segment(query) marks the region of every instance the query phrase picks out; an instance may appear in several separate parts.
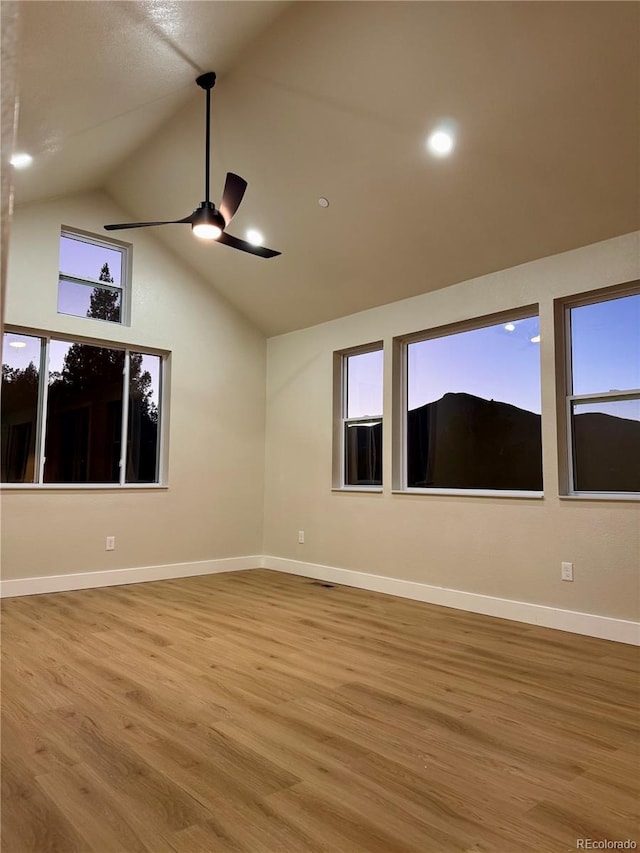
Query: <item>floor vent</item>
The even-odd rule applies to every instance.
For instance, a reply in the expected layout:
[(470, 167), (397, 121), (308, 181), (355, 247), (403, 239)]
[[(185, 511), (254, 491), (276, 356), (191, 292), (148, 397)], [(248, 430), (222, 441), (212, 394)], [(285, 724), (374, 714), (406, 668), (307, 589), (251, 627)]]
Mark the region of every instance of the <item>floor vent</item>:
[(333, 584), (321, 582), (319, 581), (311, 581), (311, 585), (318, 586), (331, 589), (335, 588)]

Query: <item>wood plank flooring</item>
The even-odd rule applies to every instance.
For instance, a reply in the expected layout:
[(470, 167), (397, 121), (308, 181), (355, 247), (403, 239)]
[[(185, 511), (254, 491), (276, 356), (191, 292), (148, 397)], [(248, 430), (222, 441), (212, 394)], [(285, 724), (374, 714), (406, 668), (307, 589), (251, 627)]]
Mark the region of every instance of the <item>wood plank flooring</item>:
[(14, 599), (3, 602), (2, 853), (418, 853), (560, 853), (576, 849), (577, 839), (640, 842), (639, 653), (636, 648), (338, 586), (329, 588), (299, 577), (259, 570)]

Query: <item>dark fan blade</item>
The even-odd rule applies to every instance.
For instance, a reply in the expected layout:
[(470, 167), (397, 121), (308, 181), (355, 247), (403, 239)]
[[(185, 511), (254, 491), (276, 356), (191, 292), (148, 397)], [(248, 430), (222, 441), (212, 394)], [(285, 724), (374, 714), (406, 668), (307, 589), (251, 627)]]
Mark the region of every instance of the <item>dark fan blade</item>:
[(224, 231), (221, 236), (216, 241), (222, 243), (236, 249), (265, 258), (271, 258), (279, 255), (282, 253), (260, 246), (255, 246), (243, 240), (233, 236)]
[(220, 206), (220, 211), (227, 224), (227, 226), (237, 211), (239, 207), (247, 187), (247, 182), (239, 176), (233, 173), (227, 173), (222, 199)]
[(167, 224), (176, 224), (189, 223), (193, 221), (193, 213), (188, 216), (180, 220), (145, 222), (134, 223), (112, 224), (104, 226), (105, 230), (119, 230), (155, 226)]

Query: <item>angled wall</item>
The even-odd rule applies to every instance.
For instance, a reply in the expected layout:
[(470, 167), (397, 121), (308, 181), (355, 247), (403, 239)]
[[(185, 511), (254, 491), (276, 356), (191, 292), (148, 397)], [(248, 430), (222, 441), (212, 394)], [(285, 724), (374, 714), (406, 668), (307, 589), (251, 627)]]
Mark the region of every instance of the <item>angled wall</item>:
[[(57, 314), (57, 278), (60, 226), (65, 225), (108, 237), (101, 227), (105, 222), (124, 221), (129, 217), (103, 194), (88, 194), (17, 208), (13, 221), (5, 323), (13, 326), (88, 336), (170, 351), (169, 471), (167, 489), (5, 489), (2, 496), (2, 555), (4, 580), (185, 564), (261, 553), (263, 509), (265, 338), (196, 275), (186, 269), (147, 231), (129, 231), (116, 235), (133, 245), (132, 319), (130, 327)], [(116, 551), (105, 552), (105, 536), (116, 536)]]

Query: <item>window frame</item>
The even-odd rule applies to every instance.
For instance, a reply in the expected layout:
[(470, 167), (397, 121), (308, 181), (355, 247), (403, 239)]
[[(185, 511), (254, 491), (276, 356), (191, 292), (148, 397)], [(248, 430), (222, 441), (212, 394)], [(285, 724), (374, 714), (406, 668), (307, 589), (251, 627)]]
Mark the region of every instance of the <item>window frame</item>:
[[(36, 458), (34, 469), (37, 480), (19, 483), (0, 482), (0, 490), (97, 490), (160, 489), (167, 488), (168, 458), (168, 415), (169, 409), (171, 352), (164, 350), (130, 343), (11, 325), (6, 325), (2, 334), (15, 334), (36, 337), (41, 339), (35, 448)], [(46, 432), (49, 386), (49, 348), (52, 340), (65, 343), (86, 345), (122, 351), (124, 355), (122, 412), (121, 419), (121, 441), (119, 465), (119, 479), (118, 483), (54, 482), (44, 482)], [(160, 376), (158, 410), (159, 420), (157, 455), (157, 481), (144, 483), (126, 482), (126, 457), (128, 440), (129, 376), (131, 353), (160, 357)]]
[[(60, 243), (63, 238), (75, 239), (85, 243), (94, 245), (118, 252), (122, 255), (121, 272), (121, 281), (119, 286), (100, 281), (95, 279), (73, 275), (62, 271), (58, 262), (58, 288), (56, 296), (56, 312), (58, 316), (69, 317), (75, 317), (81, 320), (88, 320), (100, 323), (106, 323), (110, 326), (121, 327), (130, 326), (131, 297), (130, 299), (132, 272), (132, 244), (115, 239), (108, 238), (75, 228), (63, 225), (60, 230), (59, 249), (60, 255)], [(120, 293), (120, 320), (116, 321), (93, 317), (89, 317), (62, 312), (58, 309), (59, 287), (61, 281), (83, 285), (94, 289), (98, 287), (103, 290)]]
[[(382, 381), (382, 393), (384, 402), (384, 342), (381, 340), (334, 352), (333, 389), (333, 446), (332, 491), (359, 491), (379, 493), (383, 491), (384, 477), (384, 457), (381, 461), (381, 469), (382, 475), (380, 484), (346, 484), (346, 430), (349, 424), (366, 424), (381, 423), (384, 438), (384, 412), (377, 416), (347, 418), (348, 372), (348, 361), (349, 357), (375, 352), (381, 352), (383, 358)], [(384, 443), (381, 450), (383, 452)]]
[[(396, 494), (531, 499), (544, 499), (544, 469), (543, 468), (543, 490), (494, 489), (474, 488), (467, 489), (434, 487), (417, 487), (408, 485), (407, 429), (408, 425), (408, 348), (410, 344), (431, 340), (534, 317), (541, 321), (540, 305), (536, 302), (527, 305), (486, 315), (478, 316), (404, 335), (394, 338), (394, 360), (393, 383), (394, 393), (392, 429), (394, 433), (393, 450), (392, 493)], [(542, 371), (540, 363), (540, 388), (542, 400)], [(541, 406), (541, 428), (544, 423), (544, 413)], [(542, 362), (540, 349), (539, 357)]]
[(561, 498), (578, 499), (627, 500), (640, 501), (640, 492), (598, 491), (579, 490), (575, 488), (575, 465), (572, 408), (574, 404), (587, 403), (611, 402), (627, 400), (640, 400), (640, 388), (578, 395), (572, 393), (573, 381), (571, 310), (577, 308), (640, 294), (640, 281), (631, 281), (614, 287), (602, 288), (570, 297), (555, 300), (557, 388), (559, 493)]

